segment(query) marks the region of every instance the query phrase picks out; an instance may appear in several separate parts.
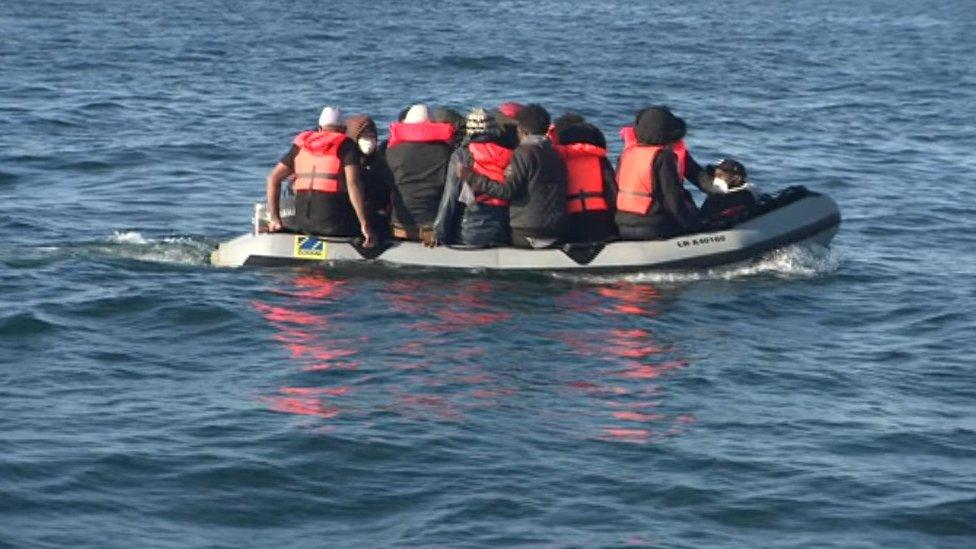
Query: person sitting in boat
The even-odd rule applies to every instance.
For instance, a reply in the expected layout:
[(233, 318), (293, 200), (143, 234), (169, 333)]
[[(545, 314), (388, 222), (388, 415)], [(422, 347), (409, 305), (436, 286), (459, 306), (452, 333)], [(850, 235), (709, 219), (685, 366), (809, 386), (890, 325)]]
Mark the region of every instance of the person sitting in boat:
[(510, 243), (509, 224), (509, 204), (506, 200), (471, 191), (466, 181), (473, 174), (478, 174), (501, 184), (505, 183), (505, 172), (513, 152), (503, 145), (504, 138), (495, 116), (482, 108), (475, 108), (467, 116), (465, 125), (466, 135), (464, 142), (453, 154), (448, 168), (444, 193), (434, 225), (436, 240), (430, 243), (459, 244), (480, 247), (504, 246)]
[[(728, 191), (721, 180), (717, 181), (712, 177), (712, 173), (698, 164), (687, 149), (682, 139), (675, 145), (677, 150), (683, 151), (685, 162), (684, 168), (685, 172), (684, 177), (707, 195), (724, 193)], [(634, 125), (622, 127), (619, 133), (624, 145), (624, 152), (638, 143)], [(685, 131), (685, 121), (676, 117), (676, 124), (680, 125), (682, 135)], [(638, 112), (636, 118), (639, 118), (644, 111), (661, 107), (649, 107)]]
[(613, 211), (616, 199), (615, 176), (613, 168), (606, 156), (606, 140), (602, 132), (579, 115), (570, 113), (557, 119), (551, 129), (555, 149), (565, 162), (568, 176), (568, 188), (566, 198), (568, 219), (566, 240), (570, 242), (602, 242), (616, 237), (616, 228)]
[(392, 231), (395, 238), (420, 241), (422, 233), (430, 234), (444, 188), (447, 166), (452, 152), (451, 143), (454, 132), (454, 125), (444, 122), (431, 122), (426, 105), (416, 104), (409, 109), (401, 122), (391, 123), (390, 134), (385, 154), (387, 163), (393, 175), (392, 203), (393, 211)]
[(747, 173), (744, 165), (733, 159), (723, 159), (717, 165), (708, 167), (713, 171), (716, 183), (724, 186), (728, 189), (726, 193), (709, 194), (702, 206), (701, 211), (708, 219), (716, 221), (733, 221), (746, 216), (755, 209), (761, 197), (758, 187), (747, 181)]
[(633, 130), (633, 138), (629, 141), (623, 129), (625, 147), (618, 164), (616, 210), (615, 218), (620, 238), (634, 240), (669, 238), (681, 234), (699, 231), (704, 228), (704, 220), (690, 195), (682, 185), (683, 179), (688, 179), (710, 191), (714, 179), (688, 155), (683, 139), (686, 133), (686, 124), (665, 106), (655, 106), (638, 111)]
[(360, 174), (363, 185), (368, 219), (370, 227), (378, 240), (387, 240), (390, 236), (390, 222), (389, 218), (390, 196), (393, 178), (383, 156), (378, 153), (378, 137), (377, 126), (372, 118), (364, 114), (357, 114), (346, 117), (346, 134), (357, 143), (360, 154)]
[(545, 248), (554, 246), (564, 239), (566, 227), (566, 204), (567, 174), (565, 164), (546, 136), (550, 121), (549, 113), (540, 105), (530, 104), (521, 108), (516, 115), (517, 129), (520, 141), (505, 172), (505, 182), (499, 182), (483, 176), (474, 177), (468, 182), (474, 193), (483, 193), (509, 202), (511, 241), (514, 246), (525, 248)]
[(290, 228), (300, 232), (329, 236), (363, 236), (366, 246), (372, 246), (375, 240), (368, 221), (364, 195), (359, 176), (359, 151), (355, 143), (344, 132), (342, 112), (337, 108), (327, 106), (321, 111), (318, 131), (302, 131), (294, 139), (290, 148), (268, 175), (266, 183), (269, 218), (268, 232), (277, 232), (283, 228), (279, 208), (281, 182), (293, 175), (292, 187), (295, 192), (295, 205), (294, 226)]

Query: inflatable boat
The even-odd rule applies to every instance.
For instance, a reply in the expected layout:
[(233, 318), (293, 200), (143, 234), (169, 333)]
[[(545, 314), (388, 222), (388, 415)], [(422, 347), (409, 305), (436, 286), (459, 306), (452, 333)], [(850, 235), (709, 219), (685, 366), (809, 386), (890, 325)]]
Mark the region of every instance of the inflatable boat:
[(836, 203), (827, 196), (809, 191), (802, 187), (794, 187), (765, 197), (754, 210), (728, 228), (680, 236), (665, 240), (637, 241), (614, 241), (603, 243), (567, 244), (557, 248), (534, 250), (507, 247), (487, 248), (471, 248), (452, 246), (427, 247), (417, 242), (387, 241), (365, 249), (359, 239), (326, 237), (304, 234), (263, 232), (265, 221), (260, 207), (256, 208), (253, 232), (220, 244), (210, 257), (212, 265), (229, 267), (256, 266), (332, 265), (349, 262), (364, 262), (433, 268), (529, 271), (578, 271), (615, 272), (704, 268), (747, 260), (774, 249), (794, 244), (828, 245), (839, 228), (840, 216)]

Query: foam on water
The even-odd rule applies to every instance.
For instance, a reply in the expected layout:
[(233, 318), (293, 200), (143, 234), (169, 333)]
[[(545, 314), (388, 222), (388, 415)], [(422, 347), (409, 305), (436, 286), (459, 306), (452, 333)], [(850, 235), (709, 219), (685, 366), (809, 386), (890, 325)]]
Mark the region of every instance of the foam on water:
[(210, 251), (213, 249), (213, 244), (208, 239), (191, 236), (167, 236), (159, 238), (148, 238), (136, 231), (116, 231), (107, 239), (108, 245), (97, 245), (92, 248), (96, 253), (148, 262), (187, 265), (202, 265), (207, 264)]
[(148, 244), (149, 242), (142, 234), (136, 231), (116, 231), (106, 239), (110, 242), (125, 244)]
[(666, 271), (649, 271), (625, 274), (599, 275), (554, 273), (555, 278), (595, 284), (622, 282), (656, 284), (690, 282), (704, 280), (730, 280), (763, 276), (771, 276), (784, 279), (814, 278), (831, 274), (839, 269), (841, 262), (838, 252), (831, 249), (815, 245), (795, 245), (775, 250), (749, 261), (702, 270)]
[(44, 265), (67, 259), (110, 259), (115, 258), (128, 259), (151, 263), (175, 265), (206, 265), (214, 245), (213, 241), (205, 237), (182, 235), (167, 236), (156, 238), (149, 238), (136, 231), (116, 231), (102, 241), (90, 242), (66, 242), (55, 245), (47, 245), (27, 247), (21, 246), (13, 246), (0, 249), (0, 260), (12, 267), (27, 267)]

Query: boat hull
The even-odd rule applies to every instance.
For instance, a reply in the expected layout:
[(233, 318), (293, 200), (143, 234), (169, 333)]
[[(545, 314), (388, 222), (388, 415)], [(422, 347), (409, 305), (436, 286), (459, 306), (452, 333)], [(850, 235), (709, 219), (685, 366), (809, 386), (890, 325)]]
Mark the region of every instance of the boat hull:
[(528, 271), (584, 271), (607, 272), (704, 268), (747, 260), (771, 250), (794, 244), (828, 245), (839, 228), (840, 216), (836, 203), (825, 195), (811, 194), (743, 222), (729, 229), (681, 236), (665, 240), (643, 241), (621, 241), (592, 245), (570, 245), (560, 249), (529, 250), (506, 247), (482, 249), (443, 246), (428, 248), (419, 243), (398, 241), (385, 243), (376, 248), (364, 249), (356, 240), (281, 233), (247, 234), (220, 244), (211, 257), (211, 263), (216, 266), (235, 267), (254, 265), (269, 266), (332, 264), (344, 262), (367, 262), (432, 268)]

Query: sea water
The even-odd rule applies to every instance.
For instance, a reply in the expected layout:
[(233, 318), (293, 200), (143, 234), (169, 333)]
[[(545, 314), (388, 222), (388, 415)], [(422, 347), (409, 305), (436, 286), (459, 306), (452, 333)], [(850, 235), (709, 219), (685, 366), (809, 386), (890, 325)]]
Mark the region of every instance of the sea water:
[[(976, 545), (976, 213), (970, 181), (976, 168), (976, 5), (969, 1), (621, 2), (407, 3), (53, 1), (0, 3), (0, 547), (368, 547), (372, 546), (969, 547)], [(323, 104), (374, 115), (382, 129), (404, 106), (421, 101), (464, 109), (509, 101), (540, 102), (555, 114), (577, 110), (607, 132), (613, 159), (621, 146), (616, 132), (644, 105), (665, 103), (687, 120), (691, 153), (703, 164), (728, 156), (744, 162), (754, 182), (769, 191), (798, 183), (836, 198), (845, 219), (831, 249), (787, 248), (745, 264), (700, 271), (620, 275), (522, 275), (406, 269), (217, 269), (206, 261), (216, 243), (250, 230), (251, 205), (264, 197), (264, 178), (299, 130), (312, 127)]]

